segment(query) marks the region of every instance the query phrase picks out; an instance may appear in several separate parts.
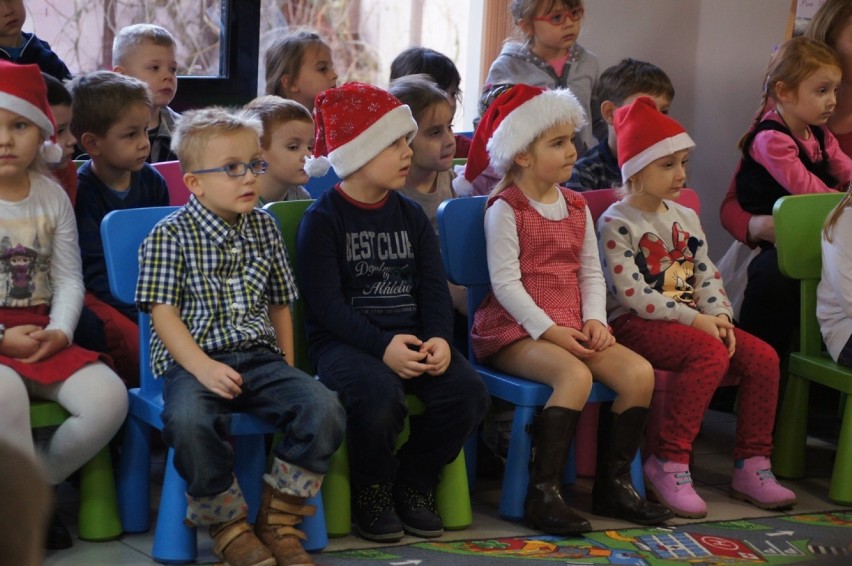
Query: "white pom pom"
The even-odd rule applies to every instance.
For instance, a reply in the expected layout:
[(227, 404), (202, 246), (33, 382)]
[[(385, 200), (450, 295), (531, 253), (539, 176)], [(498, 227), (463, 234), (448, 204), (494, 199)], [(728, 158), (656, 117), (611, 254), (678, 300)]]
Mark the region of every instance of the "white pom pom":
[(471, 196), (473, 189), (473, 185), (468, 181), (464, 175), (464, 170), (463, 166), (460, 170), (456, 168), (457, 176), (453, 179), (452, 184), (453, 188), (458, 196)]
[(331, 166), (330, 162), (326, 156), (320, 156), (316, 157), (310, 156), (305, 161), (304, 171), (311, 177), (322, 177), (326, 175)]
[(61, 146), (49, 141), (44, 143), (41, 149), (41, 153), (43, 157), (48, 164), (58, 164), (62, 160), (63, 152)]

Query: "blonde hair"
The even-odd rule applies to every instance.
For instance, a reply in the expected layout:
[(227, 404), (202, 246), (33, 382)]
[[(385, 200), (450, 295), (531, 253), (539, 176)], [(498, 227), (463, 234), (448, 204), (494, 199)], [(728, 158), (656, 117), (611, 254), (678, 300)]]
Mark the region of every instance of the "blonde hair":
[(281, 79), (286, 75), (290, 76), (292, 81), (296, 78), (303, 62), (305, 54), (310, 47), (329, 47), (316, 32), (309, 30), (299, 30), (277, 37), (267, 48), (265, 54), (265, 66), (266, 94), (289, 98), (281, 84)]
[(836, 48), (838, 38), (840, 33), (849, 22), (852, 17), (852, 3), (847, 0), (826, 0), (817, 11), (811, 20), (805, 32), (805, 36), (815, 40), (823, 42), (834, 48)]
[(846, 191), (844, 196), (835, 208), (831, 211), (826, 220), (823, 229), (825, 239), (829, 242), (832, 242), (832, 237), (831, 232), (845, 208), (852, 206), (852, 181), (847, 186)]
[(177, 121), (172, 137), (171, 147), (173, 152), (177, 155), (184, 172), (190, 171), (196, 168), (207, 144), (210, 140), (216, 137), (245, 130), (250, 130), (254, 132), (260, 137), (264, 133), (261, 121), (242, 109), (234, 109), (214, 106), (206, 108), (184, 112)]
[(116, 35), (113, 41), (112, 54), (112, 61), (114, 66), (125, 65), (125, 59), (133, 49), (143, 44), (148, 43), (160, 46), (175, 48), (176, 43), (171, 33), (166, 29), (157, 25), (145, 23), (140, 23), (127, 26), (121, 29)]
[(777, 103), (777, 95), (776, 90), (778, 83), (783, 83), (787, 89), (798, 89), (799, 85), (815, 72), (824, 67), (834, 67), (842, 71), (839, 59), (833, 49), (824, 43), (802, 36), (785, 41), (772, 56), (763, 81), (762, 92), (760, 104), (749, 129), (740, 139), (738, 143), (738, 148), (743, 150), (753, 130), (761, 120), (767, 109), (767, 104), (771, 100)]
[[(560, 5), (569, 10), (577, 8), (583, 7), (583, 0), (512, 0), (509, 9), (511, 15), (517, 27), (520, 29), (520, 23), (523, 22), (532, 27), (533, 18), (539, 13), (548, 13), (556, 7)], [(533, 45), (534, 38), (531, 34), (526, 36), (525, 41), (527, 45)]]
[(271, 142), (271, 132), (275, 126), (292, 121), (302, 121), (313, 125), (313, 119), (310, 112), (301, 104), (293, 100), (287, 99), (274, 95), (263, 95), (249, 102), (244, 108), (250, 115), (262, 120), (263, 132), (260, 139), (262, 148), (268, 149)]

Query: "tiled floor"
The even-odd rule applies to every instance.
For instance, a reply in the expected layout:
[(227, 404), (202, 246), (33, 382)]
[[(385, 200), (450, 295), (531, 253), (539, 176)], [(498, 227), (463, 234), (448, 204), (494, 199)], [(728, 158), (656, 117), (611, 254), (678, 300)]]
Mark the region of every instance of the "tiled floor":
[[(698, 491), (708, 503), (709, 513), (705, 521), (712, 521), (777, 515), (729, 498), (727, 493), (731, 464), (729, 454), (733, 444), (734, 418), (731, 414), (711, 411), (705, 419), (695, 450), (695, 461), (692, 469)], [(94, 565), (121, 565), (134, 566), (155, 564), (149, 556), (153, 536), (151, 532), (139, 535), (126, 535), (117, 541), (102, 543), (89, 543), (76, 540), (73, 549), (52, 552), (47, 555), (45, 562), (47, 566)], [(831, 443), (809, 438), (808, 479), (784, 483), (796, 491), (799, 503), (790, 513), (806, 513), (840, 508), (827, 498), (828, 481), (835, 447)], [(522, 525), (501, 520), (497, 514), (497, 502), (499, 498), (499, 483), (495, 480), (482, 480), (473, 496), (474, 524), (468, 530), (446, 533), (442, 540), (452, 540), (536, 534)], [(576, 506), (581, 511), (591, 508), (591, 479), (581, 478), (573, 488)], [(327, 551), (376, 546), (351, 535), (343, 538), (331, 539)], [(583, 513), (590, 519), (595, 530), (627, 528), (633, 524)], [(199, 533), (199, 563), (213, 563), (212, 545), (207, 535)], [(66, 486), (60, 493), (64, 518), (72, 518), (75, 504), (73, 490)], [(400, 544), (406, 544), (420, 540), (407, 536)], [(680, 524), (696, 521), (677, 519), (673, 523)], [(322, 553), (314, 557), (321, 565)]]

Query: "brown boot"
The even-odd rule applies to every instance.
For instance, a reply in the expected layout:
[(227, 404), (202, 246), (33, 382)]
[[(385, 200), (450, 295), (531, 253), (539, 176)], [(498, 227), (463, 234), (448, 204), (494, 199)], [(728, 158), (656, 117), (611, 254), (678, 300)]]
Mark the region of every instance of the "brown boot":
[(226, 523), (215, 524), (210, 527), (210, 535), (214, 542), (214, 554), (227, 566), (276, 566), (275, 558), (267, 547), (253, 533), (250, 526), (246, 521), (244, 516), (240, 518)]
[(279, 492), (267, 484), (264, 484), (261, 506), (259, 510), (255, 527), (255, 532), (260, 539), (270, 550), (277, 561), (278, 566), (305, 566), (315, 564), (310, 556), (304, 549), (301, 542), (308, 537), (294, 526), (301, 522), (303, 517), (313, 515), (315, 511), (315, 506), (305, 504), (306, 498)]

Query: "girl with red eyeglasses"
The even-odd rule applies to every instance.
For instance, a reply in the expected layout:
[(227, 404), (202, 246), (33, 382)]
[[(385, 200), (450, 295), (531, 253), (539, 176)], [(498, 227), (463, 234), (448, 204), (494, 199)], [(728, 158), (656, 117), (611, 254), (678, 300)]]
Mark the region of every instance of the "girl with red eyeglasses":
[(576, 136), (574, 142), (579, 157), (596, 144), (595, 137), (606, 135), (606, 125), (601, 116), (599, 102), (592, 102), (593, 88), (598, 79), (600, 71), (597, 57), (577, 43), (584, 14), (583, 0), (512, 0), (509, 12), (525, 39), (521, 42), (507, 41), (498, 57), (492, 64), (485, 82), (483, 96), (487, 96), (491, 89), (507, 84), (526, 84), (550, 89), (561, 88), (570, 88), (591, 120)]

